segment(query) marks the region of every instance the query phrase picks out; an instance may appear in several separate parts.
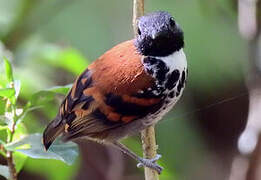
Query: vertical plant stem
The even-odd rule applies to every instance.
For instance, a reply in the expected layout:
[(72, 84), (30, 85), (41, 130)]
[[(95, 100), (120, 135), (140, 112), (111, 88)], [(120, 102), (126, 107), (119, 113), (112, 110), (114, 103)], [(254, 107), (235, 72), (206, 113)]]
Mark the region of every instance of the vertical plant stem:
[(139, 17), (144, 15), (144, 0), (133, 0), (133, 26), (134, 34), (136, 37), (137, 33), (137, 20)]
[[(149, 127), (141, 132), (142, 145), (143, 149), (143, 156), (150, 159), (155, 157), (157, 153), (157, 148), (155, 134), (154, 126), (149, 126)], [(149, 168), (145, 167), (145, 180), (159, 180), (159, 176), (157, 172), (156, 171)]]
[(7, 151), (6, 154), (7, 163), (9, 168), (10, 178), (13, 180), (17, 180), (17, 174), (14, 163), (13, 159), (13, 155), (11, 151)]
[[(13, 152), (11, 151), (6, 150), (6, 157), (7, 163), (9, 170), (9, 172), (11, 180), (17, 180), (17, 174), (14, 162), (13, 156)], [(16, 107), (13, 105), (11, 105), (13, 116), (12, 124), (11, 129), (8, 129), (8, 132), (7, 143), (11, 143), (12, 142), (15, 130), (16, 121), (17, 121), (16, 111)], [(11, 103), (7, 102), (7, 105)]]
[[(11, 180), (17, 180), (17, 173), (14, 162), (13, 156), (13, 152), (12, 151), (8, 151), (7, 149), (6, 153), (6, 157), (7, 163), (9, 170), (9, 172)], [(13, 133), (12, 131), (11, 134), (11, 138), (12, 140)]]
[[(146, 158), (150, 159), (155, 157), (157, 153), (157, 147), (156, 143), (154, 126), (151, 126), (141, 132), (141, 138), (142, 142), (143, 154), (144, 158)], [(133, 26), (135, 37), (137, 34), (137, 20), (139, 17), (144, 15), (144, 0), (133, 0)], [(156, 171), (149, 168), (145, 167), (145, 180), (159, 180), (159, 177), (157, 172)]]

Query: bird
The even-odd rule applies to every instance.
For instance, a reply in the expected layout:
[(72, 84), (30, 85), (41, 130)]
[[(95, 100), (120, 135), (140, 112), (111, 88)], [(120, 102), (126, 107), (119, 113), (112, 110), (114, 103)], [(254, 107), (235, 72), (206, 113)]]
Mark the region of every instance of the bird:
[(50, 122), (43, 133), (43, 142), (46, 151), (58, 136), (62, 136), (63, 140), (68, 141), (79, 139), (85, 139), (112, 146), (117, 148), (134, 159), (138, 162), (138, 167), (147, 167), (155, 170), (160, 174), (163, 168), (155, 162), (162, 156), (158, 155), (151, 159), (141, 158), (120, 142), (122, 139), (136, 134), (143, 130), (149, 126), (154, 125), (169, 111), (170, 111), (182, 95), (186, 82), (188, 74), (186, 56), (184, 52), (184, 32), (171, 14), (165, 11), (156, 11), (140, 17), (137, 22), (137, 36), (133, 39), (121, 43), (106, 52), (88, 66), (86, 70), (78, 76), (69, 92), (61, 104), (58, 112), (54, 120)]

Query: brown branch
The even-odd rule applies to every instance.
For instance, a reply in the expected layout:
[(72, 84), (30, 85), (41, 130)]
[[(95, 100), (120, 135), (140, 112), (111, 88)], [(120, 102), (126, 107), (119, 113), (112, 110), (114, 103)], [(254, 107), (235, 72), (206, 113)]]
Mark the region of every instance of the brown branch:
[[(155, 157), (157, 153), (157, 147), (156, 143), (155, 134), (154, 126), (149, 126), (148, 128), (142, 131), (141, 135), (143, 151), (143, 156), (150, 159)], [(154, 169), (146, 168), (145, 166), (145, 180), (159, 180), (159, 177), (157, 171), (153, 170)]]
[(17, 174), (14, 163), (13, 164), (14, 160), (13, 162), (13, 156), (11, 151), (7, 151), (6, 154), (6, 158), (9, 169), (10, 178), (13, 180), (17, 180)]
[[(9, 172), (11, 180), (17, 180), (17, 173), (14, 162), (13, 156), (13, 152), (12, 151), (8, 151), (7, 149), (6, 153), (6, 157), (8, 168), (9, 168)], [(16, 123), (14, 122), (12, 126), (12, 128), (10, 132), (11, 133), (9, 139), (8, 138), (8, 143), (12, 142), (14, 134), (15, 128)]]
[(133, 26), (135, 37), (137, 34), (137, 20), (139, 17), (144, 15), (144, 0), (133, 0)]
[[(6, 154), (6, 159), (9, 170), (10, 178), (12, 180), (17, 180), (17, 173), (14, 162), (13, 156), (13, 152), (8, 150), (4, 149), (4, 151)], [(9, 130), (8, 128), (8, 132), (7, 143), (11, 143), (13, 140), (13, 135), (14, 137), (16, 122), (17, 122), (16, 107), (12, 105), (11, 105), (13, 116), (11, 129)], [(8, 107), (10, 103), (8, 99), (6, 106), (7, 107)], [(14, 84), (12, 83), (11, 82), (11, 87), (14, 88)]]
[[(154, 126), (151, 126), (141, 132), (141, 137), (143, 150), (143, 154), (144, 158), (146, 158), (150, 159), (155, 157), (157, 153), (157, 147), (156, 143)], [(133, 3), (133, 26), (135, 37), (137, 34), (137, 18), (144, 15), (144, 0), (134, 0)], [(159, 180), (158, 172), (149, 168), (145, 167), (145, 180)]]
[[(10, 179), (13, 180), (17, 180), (17, 172), (15, 166), (13, 156), (13, 152), (11, 151), (9, 151), (5, 149), (4, 148), (3, 146), (3, 151), (4, 151), (6, 155), (6, 159), (9, 171)], [(11, 132), (10, 130), (10, 132), (7, 142), (10, 143), (13, 137), (14, 131), (13, 127)]]

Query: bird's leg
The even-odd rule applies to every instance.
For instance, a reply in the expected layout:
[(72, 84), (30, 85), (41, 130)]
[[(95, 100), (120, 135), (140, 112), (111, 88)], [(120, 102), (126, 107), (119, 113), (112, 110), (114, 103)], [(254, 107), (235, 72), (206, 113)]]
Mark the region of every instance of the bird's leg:
[(155, 170), (160, 174), (163, 169), (163, 168), (156, 163), (157, 160), (161, 158), (161, 155), (157, 154), (155, 158), (151, 159), (142, 158), (138, 156), (133, 152), (130, 150), (124, 145), (118, 142), (114, 142), (113, 145), (124, 153), (128, 155), (140, 163), (137, 164), (137, 167), (144, 167), (144, 166)]

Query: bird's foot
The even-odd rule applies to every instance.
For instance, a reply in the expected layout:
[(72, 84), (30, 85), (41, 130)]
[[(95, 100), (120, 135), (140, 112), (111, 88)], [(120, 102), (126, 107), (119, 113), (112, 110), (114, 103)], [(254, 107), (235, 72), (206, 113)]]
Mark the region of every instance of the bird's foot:
[(138, 168), (142, 167), (146, 167), (156, 170), (158, 173), (159, 175), (163, 169), (163, 168), (156, 163), (156, 161), (160, 159), (161, 157), (160, 153), (159, 155), (158, 153), (155, 158), (150, 159), (140, 158), (139, 163), (137, 165)]

